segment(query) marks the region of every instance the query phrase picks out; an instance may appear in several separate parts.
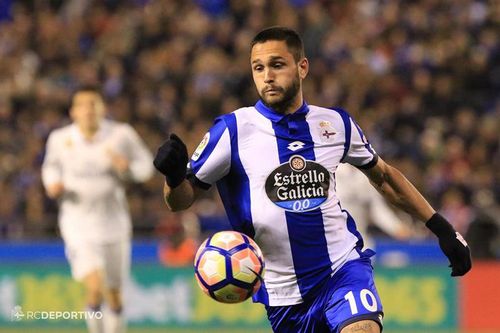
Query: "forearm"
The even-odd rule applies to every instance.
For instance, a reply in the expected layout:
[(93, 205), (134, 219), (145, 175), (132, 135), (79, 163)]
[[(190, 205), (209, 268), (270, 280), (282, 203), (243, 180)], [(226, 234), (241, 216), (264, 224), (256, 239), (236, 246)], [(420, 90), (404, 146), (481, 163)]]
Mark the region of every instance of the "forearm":
[(374, 167), (362, 170), (368, 177), (374, 186), (387, 200), (413, 217), (425, 222), (427, 227), (438, 237), (440, 246), (444, 254), (449, 258), (452, 269), (452, 276), (461, 276), (468, 272), (471, 268), (470, 251), (465, 241), (459, 233), (455, 231), (452, 225), (444, 218), (436, 212), (420, 193), (406, 178), (400, 171), (384, 162), (380, 157)]
[(189, 181), (185, 180), (180, 184), (176, 187), (172, 189), (165, 182), (164, 187), (164, 196), (165, 202), (168, 208), (172, 211), (178, 211), (186, 209), (191, 206), (195, 199), (195, 191), (193, 187)]
[(153, 175), (154, 169), (152, 161), (154, 160), (151, 154), (144, 144), (138, 143), (134, 145), (133, 155), (130, 161), (129, 169), (130, 175), (132, 180), (136, 182), (145, 182), (149, 180)]
[(379, 181), (372, 181), (379, 192), (390, 202), (412, 216), (424, 222), (428, 221), (435, 211), (432, 207), (416, 188), (406, 178), (400, 171), (393, 167), (387, 165)]
[(149, 180), (152, 176), (154, 171), (153, 166), (153, 165), (149, 159), (148, 160), (134, 161), (130, 164), (129, 170), (131, 179), (135, 182), (145, 182)]

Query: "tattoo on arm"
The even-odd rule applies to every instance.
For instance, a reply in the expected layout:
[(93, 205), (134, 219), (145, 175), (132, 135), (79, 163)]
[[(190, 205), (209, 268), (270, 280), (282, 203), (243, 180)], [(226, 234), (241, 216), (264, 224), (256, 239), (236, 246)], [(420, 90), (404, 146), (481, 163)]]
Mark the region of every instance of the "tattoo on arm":
[(354, 324), (345, 330), (346, 331), (342, 330), (343, 333), (356, 333), (371, 332), (375, 332), (374, 329), (376, 324), (375, 324), (371, 322), (361, 322), (363, 323), (358, 323)]

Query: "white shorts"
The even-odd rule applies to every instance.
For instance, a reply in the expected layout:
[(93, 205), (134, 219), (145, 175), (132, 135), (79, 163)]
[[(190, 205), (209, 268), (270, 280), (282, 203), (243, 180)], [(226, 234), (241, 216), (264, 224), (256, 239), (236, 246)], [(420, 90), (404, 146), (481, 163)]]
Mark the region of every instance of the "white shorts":
[(74, 241), (65, 243), (65, 253), (70, 265), (73, 278), (78, 281), (82, 281), (88, 274), (98, 269), (103, 272), (105, 287), (114, 289), (122, 287), (123, 283), (129, 274), (130, 268), (131, 245), (129, 240), (125, 240), (112, 243), (107, 243), (103, 244), (84, 241)]

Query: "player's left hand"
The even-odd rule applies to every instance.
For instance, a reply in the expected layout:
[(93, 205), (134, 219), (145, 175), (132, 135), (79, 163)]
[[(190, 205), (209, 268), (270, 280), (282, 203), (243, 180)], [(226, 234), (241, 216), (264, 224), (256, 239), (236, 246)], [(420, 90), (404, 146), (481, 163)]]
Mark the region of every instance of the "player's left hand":
[(427, 221), (426, 225), (438, 238), (440, 247), (445, 255), (448, 257), (452, 271), (451, 276), (463, 276), (472, 268), (470, 248), (469, 248), (467, 243), (460, 233), (456, 231), (450, 223), (443, 217), (440, 214), (436, 213)]
[(114, 170), (119, 174), (123, 174), (127, 172), (129, 168), (129, 163), (128, 159), (121, 155), (111, 150), (107, 150), (111, 160), (111, 165)]

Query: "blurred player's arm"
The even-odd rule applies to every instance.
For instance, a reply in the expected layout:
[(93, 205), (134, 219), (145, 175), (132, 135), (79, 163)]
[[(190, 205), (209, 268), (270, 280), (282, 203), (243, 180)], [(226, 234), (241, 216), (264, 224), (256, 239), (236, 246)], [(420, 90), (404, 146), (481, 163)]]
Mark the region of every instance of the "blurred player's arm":
[(470, 250), (462, 236), (458, 233), (446, 219), (436, 212), (428, 202), (403, 174), (397, 169), (384, 162), (380, 157), (377, 162), (373, 167), (362, 170), (370, 180), (372, 184), (387, 200), (413, 217), (425, 222), (427, 227), (438, 237), (440, 247), (450, 261), (452, 269), (452, 276), (459, 276), (463, 275), (469, 271), (471, 267)]
[(350, 122), (351, 127), (350, 132), (351, 136), (350, 141), (350, 146), (345, 156), (343, 161), (357, 167), (367, 176), (374, 187), (390, 202), (412, 216), (422, 221), (426, 221), (436, 212), (418, 191), (403, 175), (400, 171), (384, 162), (373, 150), (362, 130), (351, 117)]
[(58, 139), (56, 133), (51, 133), (48, 138), (46, 146), (46, 150), (44, 160), (42, 166), (42, 182), (46, 191), (48, 197), (52, 199), (57, 199), (63, 194), (64, 190), (64, 186), (62, 180), (62, 167), (61, 162), (59, 158), (59, 152), (60, 148), (58, 144)]
[(135, 130), (129, 125), (124, 125), (123, 129), (124, 129), (125, 140), (127, 145), (126, 155), (122, 155), (110, 149), (109, 153), (111, 160), (112, 166), (118, 174), (123, 178), (137, 182), (144, 182), (151, 178), (154, 170), (152, 164), (153, 158), (151, 153)]
[(371, 186), (367, 186), (364, 190), (367, 196), (369, 196), (369, 214), (374, 224), (390, 236), (397, 239), (406, 239), (410, 237), (411, 231), (401, 220), (389, 206), (382, 196)]
[(384, 162), (380, 157), (375, 165), (371, 168), (362, 170), (367, 176), (374, 187), (390, 202), (412, 216), (424, 222), (429, 220), (436, 212), (428, 202), (403, 174), (397, 169)]

